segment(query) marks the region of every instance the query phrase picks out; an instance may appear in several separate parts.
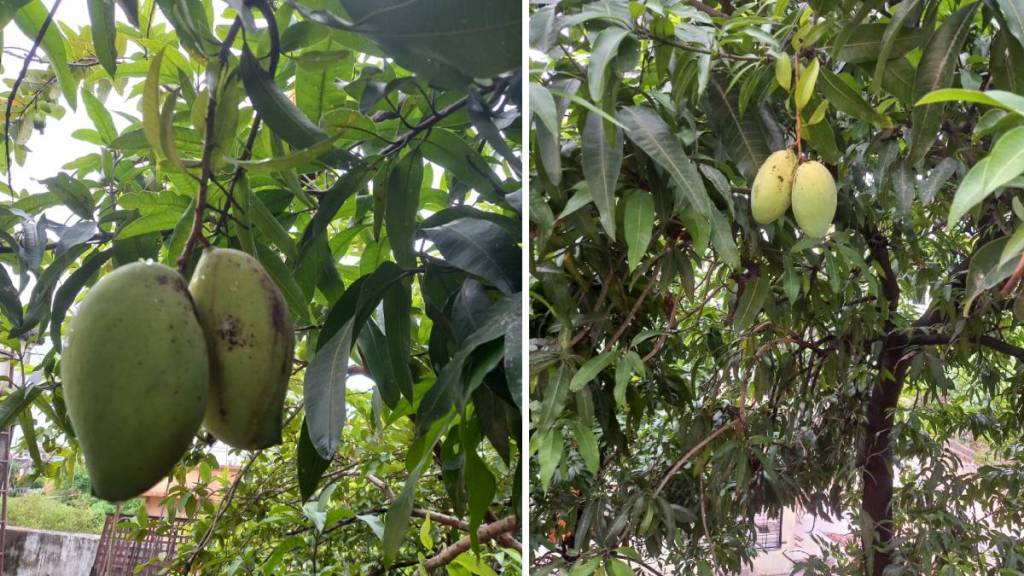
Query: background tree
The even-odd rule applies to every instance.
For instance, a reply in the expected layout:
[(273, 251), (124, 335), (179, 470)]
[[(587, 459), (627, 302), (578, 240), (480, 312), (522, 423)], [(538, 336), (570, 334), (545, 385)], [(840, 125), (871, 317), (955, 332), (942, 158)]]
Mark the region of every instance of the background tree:
[[(34, 41), (30, 49), (4, 52), (4, 152), (7, 199), (0, 208), (0, 296), (5, 349), (28, 377), (12, 383), (0, 407), (0, 426), (16, 423), (38, 473), (69, 483), (81, 461), (59, 382), (61, 332), (79, 294), (116, 266), (142, 258), (157, 260), (190, 274), (204, 245), (231, 246), (257, 256), (285, 296), (297, 325), (297, 349), (281, 446), (246, 454), (240, 474), (217, 502), (206, 497), (217, 464), (202, 433), (175, 473), (183, 487), (186, 468), (199, 467), (201, 482), (194, 490), (177, 487), (168, 500), (194, 519), (193, 542), (179, 550), (178, 567), (206, 573), (406, 573), (443, 567), (451, 574), (518, 573), (522, 395), (520, 383), (520, 102), (521, 5), (508, 0), (423, 2), (326, 1), (97, 0), (81, 3), (17, 0), (0, 5), (0, 27), (15, 26)], [(41, 194), (11, 189), (12, 173), (33, 153), (33, 135), (68, 112), (84, 107), (94, 126), (73, 135), (91, 146), (90, 153), (35, 177), (47, 186)], [(62, 12), (88, 10), (90, 26), (77, 28), (62, 22)], [(346, 392), (347, 374), (372, 378)]]
[[(823, 542), (832, 567), (822, 558), (800, 562), (806, 573), (857, 574), (1015, 573), (1024, 569), (1021, 445), (1024, 342), (1018, 327), (1024, 300), (1015, 298), (1022, 271), (1021, 138), (1024, 38), (1017, 2), (971, 2), (732, 2), (599, 0), (535, 3), (531, 16), (531, 211), (531, 446), (533, 462), (531, 541), (537, 572), (574, 565), (574, 574), (734, 572), (754, 555), (753, 514), (799, 505), (815, 515), (850, 518), (860, 541), (847, 547)], [(767, 154), (789, 146), (826, 164), (840, 186), (835, 228), (822, 242), (802, 236), (789, 215), (763, 228), (750, 219), (749, 185)], [(988, 452), (976, 471), (959, 470), (959, 459), (945, 447), (953, 439), (974, 439)]]

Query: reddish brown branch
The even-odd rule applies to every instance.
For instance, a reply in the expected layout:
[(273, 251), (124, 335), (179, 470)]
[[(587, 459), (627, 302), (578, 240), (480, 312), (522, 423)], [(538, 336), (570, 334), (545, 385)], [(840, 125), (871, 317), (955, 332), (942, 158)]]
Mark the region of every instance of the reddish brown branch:
[[(471, 540), (468, 536), (441, 550), (438, 554), (427, 560), (424, 565), (427, 571), (431, 572), (448, 564), (457, 557), (471, 548)], [(477, 533), (478, 541), (482, 543), (493, 539), (518, 529), (520, 524), (517, 516), (510, 516), (500, 520), (479, 527)]]

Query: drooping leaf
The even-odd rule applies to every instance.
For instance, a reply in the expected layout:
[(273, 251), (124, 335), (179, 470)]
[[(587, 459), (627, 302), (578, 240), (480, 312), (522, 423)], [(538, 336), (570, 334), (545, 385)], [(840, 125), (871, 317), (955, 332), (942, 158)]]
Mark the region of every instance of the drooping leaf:
[(616, 235), (615, 210), (615, 192), (623, 157), (623, 132), (616, 128), (609, 134), (609, 127), (601, 117), (588, 113), (583, 129), (582, 138), (582, 167), (589, 191), (600, 216), (601, 223), (608, 236), (614, 239)]
[(949, 227), (954, 226), (964, 214), (987, 197), (998, 188), (1024, 172), (1024, 127), (1018, 127), (1009, 131), (997, 141), (990, 154), (975, 165), (962, 180), (951, 205), (947, 223)]
[(105, 70), (114, 78), (116, 72), (116, 66), (117, 52), (115, 43), (116, 35), (114, 5), (114, 0), (88, 0), (88, 6), (92, 30), (93, 42), (97, 57)]
[(520, 272), (517, 266), (521, 252), (512, 237), (503, 229), (490, 221), (473, 218), (461, 218), (439, 226), (421, 229), (421, 233), (436, 245), (448, 263), (486, 280), (505, 293), (510, 294), (519, 291), (521, 284)]

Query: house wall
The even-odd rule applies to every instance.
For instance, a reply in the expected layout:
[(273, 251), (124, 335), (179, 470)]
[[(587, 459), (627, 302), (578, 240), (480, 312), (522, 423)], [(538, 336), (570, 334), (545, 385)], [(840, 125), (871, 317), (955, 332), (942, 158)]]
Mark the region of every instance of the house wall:
[(94, 560), (99, 540), (99, 535), (60, 532), (28, 529), (17, 527), (7, 527), (4, 550), (5, 554), (4, 565), (4, 573), (19, 576), (88, 576)]

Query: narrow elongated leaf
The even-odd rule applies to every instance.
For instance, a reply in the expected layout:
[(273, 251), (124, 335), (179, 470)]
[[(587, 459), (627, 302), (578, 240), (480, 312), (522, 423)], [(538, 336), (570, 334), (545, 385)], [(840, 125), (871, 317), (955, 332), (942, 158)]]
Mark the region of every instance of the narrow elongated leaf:
[(968, 317), (973, 301), (986, 291), (996, 286), (1011, 275), (1016, 265), (1016, 261), (1012, 258), (1000, 265), (1000, 258), (1010, 237), (1004, 237), (987, 243), (978, 250), (971, 259), (968, 271), (964, 302), (962, 306), (963, 316)]
[(315, 494), (320, 479), (330, 464), (330, 460), (322, 458), (314, 446), (310, 437), (307, 422), (303, 419), (297, 450), (297, 472), (301, 497), (303, 502), (307, 501)]
[(329, 224), (343, 204), (358, 192), (365, 188), (374, 175), (371, 170), (357, 169), (348, 172), (337, 181), (331, 188), (326, 191), (320, 200), (319, 206), (315, 215), (304, 231), (299, 248), (300, 261), (304, 257), (311, 245), (325, 233)]
[(616, 349), (604, 352), (587, 360), (573, 376), (569, 386), (570, 391), (575, 392), (579, 391), (590, 382), (607, 367), (617, 359), (619, 351)]
[(812, 58), (810, 62), (800, 75), (800, 78), (794, 92), (794, 97), (797, 108), (801, 109), (805, 107), (813, 95), (818, 75), (820, 68), (820, 64), (816, 58)]
[(713, 74), (709, 81), (707, 96), (707, 112), (716, 133), (721, 140), (724, 148), (737, 166), (740, 172), (748, 182), (752, 182), (758, 169), (772, 152), (768, 132), (762, 120), (755, 114), (748, 110), (745, 115), (740, 112), (736, 92), (727, 92), (728, 79)]
[(1019, 44), (1024, 45), (1024, 1), (1020, 0), (995, 0), (997, 4), (1009, 31)]
[(708, 195), (699, 172), (691, 160), (686, 156), (680, 143), (657, 113), (646, 107), (627, 107), (619, 111), (619, 118), (627, 128), (627, 133), (631, 141), (667, 171), (675, 184), (675, 213), (681, 213), (685, 201), (711, 223), (713, 244), (720, 255), (730, 267), (736, 267), (739, 263), (739, 256), (729, 221), (716, 208)]
[(473, 218), (461, 218), (443, 225), (421, 230), (422, 234), (435, 244), (448, 263), (470, 273), (485, 279), (507, 295), (519, 291), (521, 284), (519, 263), (521, 252), (514, 239), (501, 227), (489, 221)]
[(113, 0), (88, 0), (88, 7), (92, 29), (92, 36), (97, 58), (105, 70), (113, 77), (115, 76), (117, 64), (115, 16)]
[(248, 208), (251, 221), (268, 241), (274, 244), (289, 259), (295, 259), (298, 253), (296, 246), (291, 236), (278, 220), (257, 195), (250, 192), (247, 196), (249, 201)]
[(414, 151), (408, 154), (392, 167), (388, 180), (387, 200), (385, 222), (390, 246), (397, 262), (404, 267), (414, 267), (416, 262), (413, 241), (416, 228), (416, 220), (420, 199), (420, 191), (423, 181), (423, 158), (418, 152)]
[(947, 226), (952, 227), (968, 211), (986, 198), (999, 187), (1004, 185), (1024, 172), (1024, 125), (1010, 130), (997, 141), (989, 156), (978, 162), (966, 175), (959, 186), (950, 209)]
[(601, 103), (604, 93), (605, 81), (610, 64), (617, 54), (619, 46), (629, 33), (628, 29), (612, 26), (601, 31), (595, 40), (588, 68), (588, 80), (589, 92), (592, 100), (597, 103)]
[(861, 96), (859, 92), (855, 90), (830, 70), (826, 67), (820, 70), (818, 82), (825, 100), (838, 110), (848, 115), (873, 124), (880, 128), (891, 125), (891, 121), (871, 107)]
[(105, 144), (109, 144), (117, 138), (117, 132), (110, 113), (104, 104), (99, 101), (89, 90), (83, 88), (82, 93), (82, 98), (86, 108), (87, 113), (95, 128)]
[(346, 418), (346, 408), (345, 399), (347, 374), (353, 342), (354, 318), (348, 320), (336, 334), (318, 351), (306, 368), (304, 380), (304, 401), (306, 412), (306, 420), (311, 440), (318, 454), (323, 458), (330, 460), (340, 442), (340, 434)]
[(140, 23), (139, 16), (138, 0), (116, 0), (117, 4), (122, 8), (130, 23), (134, 26), (139, 27)]
[(598, 211), (603, 228), (610, 238), (614, 239), (616, 235), (615, 210), (615, 192), (623, 158), (623, 135), (621, 130), (615, 128), (609, 139), (608, 127), (601, 117), (594, 114), (587, 114), (582, 135), (582, 165), (589, 192)]
[(160, 89), (160, 71), (163, 58), (164, 50), (160, 50), (151, 61), (145, 81), (142, 100), (143, 131), (147, 141), (154, 150), (161, 150), (159, 93)]
[[(916, 100), (935, 90), (949, 87), (952, 83), (961, 48), (970, 29), (974, 13), (982, 2), (974, 2), (948, 16), (937, 32), (933, 34), (924, 48), (923, 55), (917, 69), (914, 93)], [(912, 143), (908, 159), (912, 166), (925, 157), (934, 142), (939, 130), (944, 106), (940, 104), (923, 105), (913, 108), (911, 129)]]
[[(77, 90), (78, 80), (71, 72), (68, 62), (66, 41), (54, 21), (47, 28), (42, 40), (41, 47), (46, 55), (55, 74), (62, 93), (71, 108), (76, 110), (77, 104)], [(16, 24), (26, 37), (32, 39), (36, 38), (46, 19), (48, 12), (47, 7), (39, 0), (34, 0), (18, 10), (14, 18)]]
[(969, 102), (986, 105), (998, 108), (1024, 116), (1024, 96), (1001, 90), (994, 90), (984, 91), (956, 88), (946, 88), (927, 93), (916, 102), (915, 106), (953, 101)]
[(764, 276), (759, 276), (748, 281), (741, 294), (733, 317), (733, 327), (738, 332), (742, 332), (751, 325), (763, 307), (766, 299), (770, 292), (770, 280)]
[(465, 480), (469, 496), (469, 505), (470, 517), (469, 528), (472, 546), (479, 547), (477, 531), (496, 493), (497, 484), (494, 475), (479, 456), (471, 449), (466, 455), (466, 462), (464, 470)]
[(52, 192), (60, 197), (64, 205), (78, 216), (85, 220), (90, 220), (94, 218), (95, 203), (89, 190), (83, 183), (64, 172), (59, 172), (56, 176), (41, 181)]
[(519, 158), (509, 145), (507, 140), (496, 125), (487, 101), (475, 90), (471, 90), (469, 94), (466, 109), (472, 123), (476, 131), (508, 164), (516, 174), (522, 174), (522, 165)]
[(230, 164), (243, 168), (249, 172), (257, 173), (264, 172), (277, 172), (311, 164), (332, 150), (336, 139), (343, 135), (339, 133), (334, 137), (320, 141), (307, 148), (295, 150), (282, 156), (259, 160), (244, 160), (227, 157), (224, 159)]
[(652, 234), (654, 221), (654, 199), (647, 191), (635, 190), (627, 196), (624, 214), (624, 233), (628, 249), (628, 266), (631, 271), (637, 267), (646, 251)]
[(13, 388), (10, 393), (0, 404), (0, 424), (5, 430), (13, 425), (14, 421), (27, 409), (44, 389), (38, 386), (29, 385), (22, 388)]
[(881, 39), (874, 74), (874, 88), (876, 94), (880, 93), (884, 71), (890, 57), (894, 56), (893, 51), (896, 40), (912, 15), (917, 14), (916, 8), (924, 0), (905, 0), (897, 5)]
[(248, 95), (254, 107), (275, 134), (294, 148), (302, 149), (309, 148), (328, 138), (327, 134), (309, 120), (281, 90), (270, 76), (261, 66), (246, 45), (242, 52), (239, 65), (239, 70)]
[(467, 144), (466, 140), (449, 130), (436, 128), (430, 132), (429, 138), (421, 143), (420, 150), (425, 158), (443, 167), (462, 182), (468, 185), (490, 201), (499, 204), (506, 204), (502, 191), (499, 187), (502, 182), (478, 151)]
[(596, 437), (590, 426), (578, 420), (574, 424), (574, 434), (578, 450), (588, 470), (593, 474), (598, 474), (600, 466), (600, 458), (598, 445)]
[[(836, 60), (842, 61), (852, 64), (876, 62), (879, 58), (883, 37), (889, 27), (888, 23), (879, 22), (856, 25), (852, 27), (847, 40), (833, 55)], [(902, 26), (895, 31), (888, 55), (890, 63), (894, 59), (921, 45), (924, 39), (924, 33), (921, 29)]]
[(56, 292), (53, 301), (50, 322), (50, 333), (51, 341), (55, 349), (60, 352), (62, 348), (61, 331), (61, 326), (68, 310), (73, 303), (77, 295), (85, 285), (113, 255), (111, 250), (99, 252), (94, 252), (85, 258), (81, 266), (72, 273)]
[(409, 367), (411, 338), (410, 334), (411, 326), (411, 312), (412, 302), (411, 279), (404, 279), (395, 283), (383, 293), (383, 311), (384, 315), (388, 357), (391, 367), (395, 385), (410, 402), (414, 400), (412, 375)]
[(13, 283), (4, 266), (0, 266), (0, 309), (2, 309), (4, 316), (16, 327), (20, 326), (23, 320), (23, 311), (18, 292)]
[(1024, 249), (1024, 225), (1019, 225), (1006, 243), (1002, 251), (997, 266), (1001, 266), (1017, 257)]

